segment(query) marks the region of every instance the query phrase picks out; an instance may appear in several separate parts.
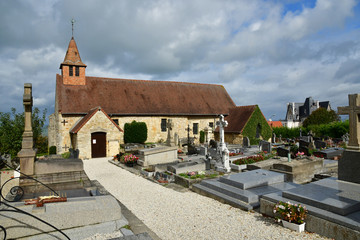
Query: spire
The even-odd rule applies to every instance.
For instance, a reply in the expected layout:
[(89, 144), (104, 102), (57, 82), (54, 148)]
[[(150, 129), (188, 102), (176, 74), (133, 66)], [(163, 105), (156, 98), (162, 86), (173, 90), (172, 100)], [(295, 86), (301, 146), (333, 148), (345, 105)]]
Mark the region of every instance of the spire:
[(69, 43), (69, 45), (63, 62), (61, 63), (60, 68), (61, 69), (63, 65), (78, 66), (86, 67), (86, 66), (81, 60), (79, 52), (75, 41), (73, 37), (72, 37)]

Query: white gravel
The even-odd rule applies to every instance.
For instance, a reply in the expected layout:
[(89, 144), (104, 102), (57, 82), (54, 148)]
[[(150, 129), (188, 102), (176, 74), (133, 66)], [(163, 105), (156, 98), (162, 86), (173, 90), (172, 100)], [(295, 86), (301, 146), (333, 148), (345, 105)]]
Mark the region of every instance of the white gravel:
[(273, 219), (269, 218), (264, 218), (261, 214), (248, 212), (238, 209), (192, 192), (178, 192), (147, 180), (140, 176), (131, 173), (121, 168), (107, 162), (109, 160), (104, 158), (84, 160), (84, 169), (91, 180), (97, 180), (114, 196), (121, 202), (162, 239), (237, 239), (328, 239), (315, 234), (293, 232), (275, 223)]

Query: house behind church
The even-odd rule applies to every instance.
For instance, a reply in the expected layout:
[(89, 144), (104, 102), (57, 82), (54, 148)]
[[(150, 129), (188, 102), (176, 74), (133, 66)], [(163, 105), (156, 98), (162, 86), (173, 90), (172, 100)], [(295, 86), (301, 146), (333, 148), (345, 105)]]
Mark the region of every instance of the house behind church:
[(283, 125), (289, 128), (293, 128), (301, 126), (302, 122), (314, 111), (321, 107), (327, 109), (327, 112), (331, 110), (330, 102), (329, 101), (325, 101), (321, 102), (315, 100), (314, 101), (312, 97), (307, 97), (304, 103), (297, 103), (293, 102), (287, 103), (287, 109), (285, 121), (283, 121)]

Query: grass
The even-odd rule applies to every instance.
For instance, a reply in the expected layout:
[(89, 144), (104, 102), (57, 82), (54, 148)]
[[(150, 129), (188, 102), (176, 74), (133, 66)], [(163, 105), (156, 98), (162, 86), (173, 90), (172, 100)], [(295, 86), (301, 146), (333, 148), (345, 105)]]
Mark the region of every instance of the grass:
[(131, 230), (131, 227), (129, 225), (125, 225), (120, 228), (124, 228), (130, 230)]

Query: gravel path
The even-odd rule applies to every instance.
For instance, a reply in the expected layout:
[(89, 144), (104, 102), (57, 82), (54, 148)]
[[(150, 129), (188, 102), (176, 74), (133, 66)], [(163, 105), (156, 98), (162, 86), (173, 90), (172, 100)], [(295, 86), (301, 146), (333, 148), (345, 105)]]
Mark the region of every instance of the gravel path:
[(261, 214), (248, 212), (238, 209), (192, 192), (178, 192), (147, 180), (140, 176), (131, 173), (121, 168), (107, 162), (107, 159), (102, 158), (100, 159), (92, 159), (84, 161), (84, 169), (91, 180), (97, 180), (114, 196), (128, 208), (153, 231), (163, 240), (172, 239), (239, 239), (327, 239), (316, 234), (292, 232), (275, 223), (273, 219), (269, 218), (264, 218)]

